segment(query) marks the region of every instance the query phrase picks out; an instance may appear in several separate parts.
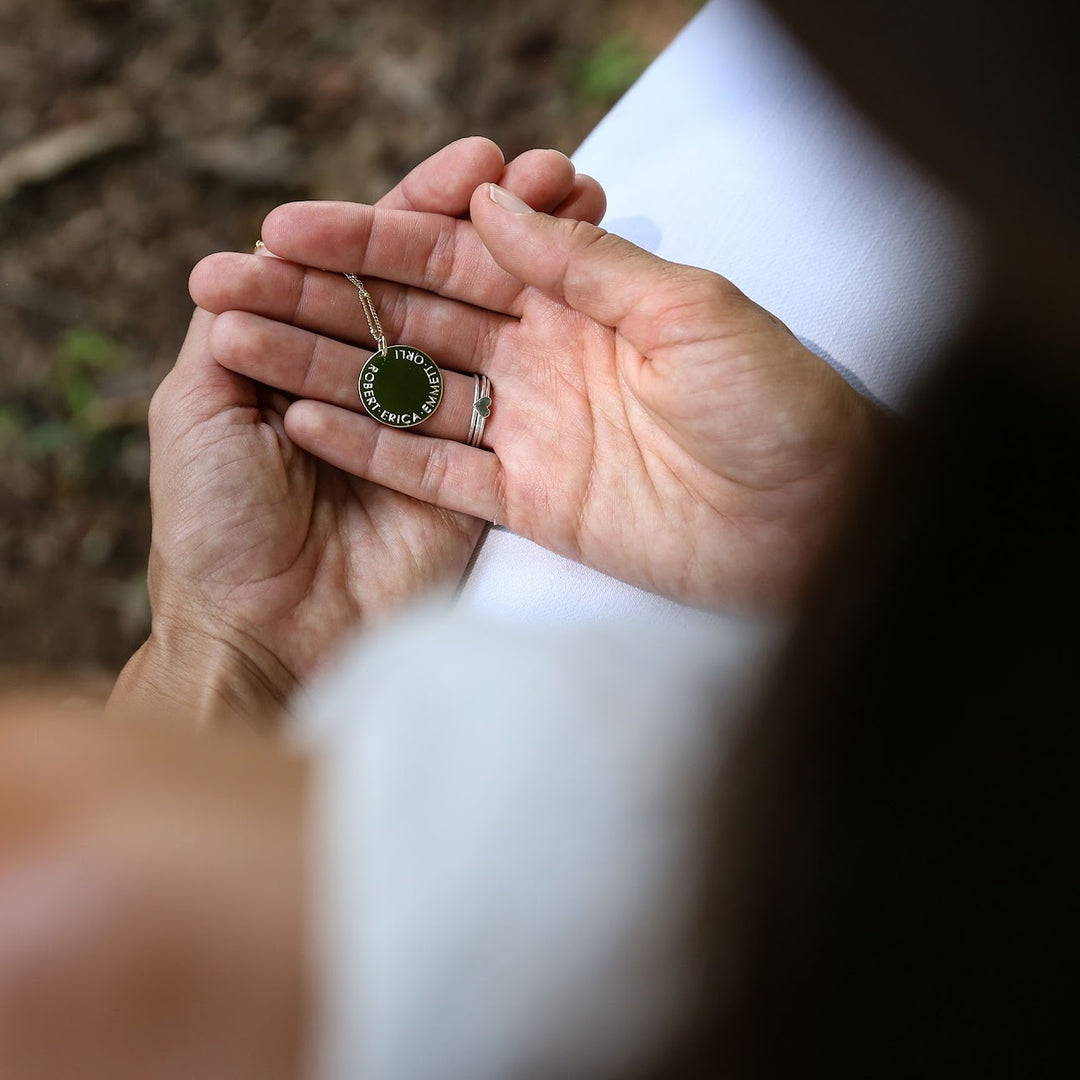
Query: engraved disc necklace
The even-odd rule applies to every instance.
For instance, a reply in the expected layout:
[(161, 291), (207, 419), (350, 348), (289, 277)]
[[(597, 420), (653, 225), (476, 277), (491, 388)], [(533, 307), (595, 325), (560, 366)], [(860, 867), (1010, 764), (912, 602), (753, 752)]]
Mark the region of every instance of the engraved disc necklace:
[(364, 365), (359, 376), (358, 387), (361, 403), (366, 412), (379, 422), (397, 428), (408, 428), (420, 423), (432, 416), (442, 401), (443, 377), (438, 367), (425, 352), (410, 346), (388, 344), (371, 296), (359, 277), (349, 272), (345, 276), (356, 288), (376, 350)]

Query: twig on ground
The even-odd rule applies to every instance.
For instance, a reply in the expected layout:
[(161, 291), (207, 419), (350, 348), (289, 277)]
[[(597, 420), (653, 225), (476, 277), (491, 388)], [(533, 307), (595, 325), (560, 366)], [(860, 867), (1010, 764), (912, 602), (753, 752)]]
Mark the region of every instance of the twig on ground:
[(0, 157), (0, 202), (6, 201), (24, 186), (46, 183), (80, 165), (114, 150), (138, 143), (146, 132), (141, 117), (131, 111), (107, 113), (36, 137)]

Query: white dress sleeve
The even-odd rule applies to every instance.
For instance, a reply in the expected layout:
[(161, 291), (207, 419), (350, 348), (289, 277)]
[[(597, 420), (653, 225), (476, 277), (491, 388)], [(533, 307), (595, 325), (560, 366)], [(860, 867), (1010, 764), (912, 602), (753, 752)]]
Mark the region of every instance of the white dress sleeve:
[(761, 662), (762, 649), (714, 631), (672, 632), (659, 639), (623, 632), (535, 631), (458, 614), (420, 615), (346, 655), (337, 672), (306, 702), (307, 738), (319, 761), (313, 913), (319, 1000), (310, 1074), (313, 1080), (492, 1080), (514, 1076), (597, 1076), (648, 1053), (664, 1035), (687, 989), (681, 961), (692, 890), (695, 842), (693, 813), (722, 755), (726, 725), (717, 716), (735, 713)]

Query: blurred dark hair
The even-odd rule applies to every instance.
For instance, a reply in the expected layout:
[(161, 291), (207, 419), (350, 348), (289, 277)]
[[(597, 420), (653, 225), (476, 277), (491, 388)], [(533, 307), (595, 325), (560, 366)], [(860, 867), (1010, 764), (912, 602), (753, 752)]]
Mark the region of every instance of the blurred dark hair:
[[(823, 568), (779, 668), (729, 763), (711, 816), (712, 882), (701, 949), (708, 983), (696, 1029), (662, 1075), (771, 1078), (1061, 1076), (1076, 1072), (1071, 1000), (1067, 991), (1075, 965), (1072, 924), (1080, 905), (1071, 865), (1080, 592), (1080, 516), (1072, 504), (1080, 476), (1080, 350), (1076, 338), (1078, 152), (1067, 5), (1040, 1), (1011, 8), (965, 0), (908, 0), (901, 4), (782, 0), (774, 5), (868, 111), (980, 212), (997, 247), (994, 283), (982, 316), (925, 387), (904, 423), (904, 437), (865, 493)], [(1020, 249), (1033, 264), (1016, 266)]]
[(871, 119), (973, 207), (1000, 238), (1008, 233), (1011, 243), (1071, 258), (1080, 239), (1080, 99), (1078, 95), (1076, 15), (1074, 6), (1057, 0), (1031, 0), (1022, 4), (991, 0), (812, 0), (766, 0), (771, 7)]
[(1067, 944), (1079, 903), (1071, 864), (1077, 635), (1080, 528), (1070, 499), (1080, 472), (1079, 351), (1026, 363), (1037, 343), (999, 328), (974, 336), (927, 390), (910, 428), (908, 448), (873, 485), (823, 575), (759, 712), (752, 718), (724, 776), (708, 930), (713, 984), (708, 995), (705, 1044), (731, 1077), (1058, 1076), (1063, 1053), (1075, 1057), (1070, 982), (1075, 949)]

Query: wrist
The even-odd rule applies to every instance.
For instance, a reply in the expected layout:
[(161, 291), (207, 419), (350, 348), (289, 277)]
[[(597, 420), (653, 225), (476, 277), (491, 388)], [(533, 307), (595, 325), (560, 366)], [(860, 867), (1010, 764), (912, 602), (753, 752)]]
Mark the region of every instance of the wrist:
[(107, 715), (156, 722), (176, 722), (202, 728), (243, 728), (266, 732), (274, 730), (285, 715), (287, 703), (297, 685), (297, 680), (273, 654), (244, 635), (213, 632), (163, 618), (155, 618), (151, 635), (127, 663), (118, 678), (107, 705)]

